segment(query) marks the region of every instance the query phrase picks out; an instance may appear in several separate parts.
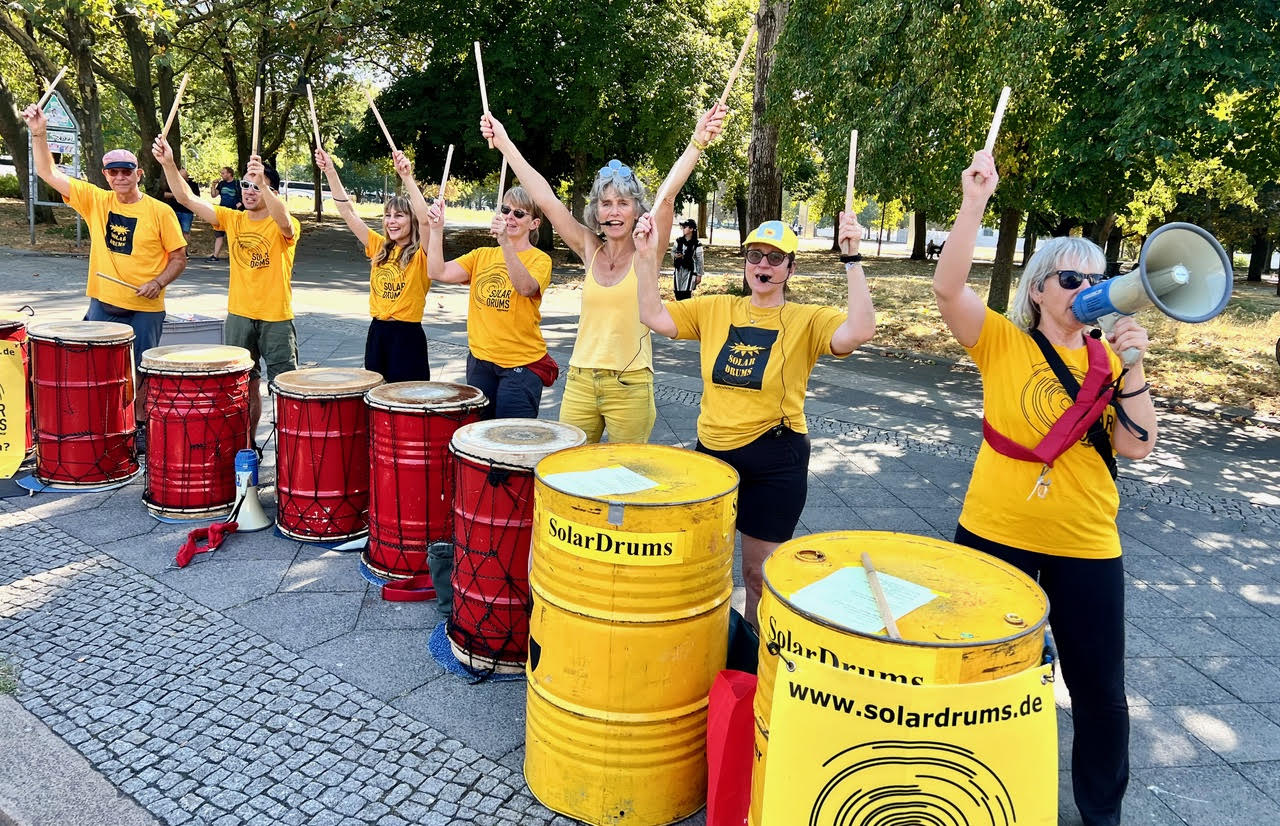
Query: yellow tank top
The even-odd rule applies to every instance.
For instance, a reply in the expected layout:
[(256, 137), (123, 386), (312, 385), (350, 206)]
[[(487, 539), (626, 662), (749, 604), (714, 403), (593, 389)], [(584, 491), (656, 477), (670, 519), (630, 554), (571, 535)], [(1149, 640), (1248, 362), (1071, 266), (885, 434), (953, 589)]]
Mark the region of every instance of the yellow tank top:
[(570, 363), (573, 367), (627, 371), (652, 368), (652, 353), (650, 331), (639, 319), (637, 281), (633, 265), (617, 284), (607, 287), (598, 283), (593, 273), (594, 254), (584, 277), (579, 327)]

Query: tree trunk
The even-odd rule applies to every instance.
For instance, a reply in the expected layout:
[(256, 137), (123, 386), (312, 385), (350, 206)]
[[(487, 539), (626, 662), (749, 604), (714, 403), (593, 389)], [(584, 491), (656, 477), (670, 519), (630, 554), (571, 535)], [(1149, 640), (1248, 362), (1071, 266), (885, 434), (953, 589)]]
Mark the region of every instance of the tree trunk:
[(1035, 222), (1030, 215), (1027, 221), (1024, 235), (1023, 252), (1022, 262), (1021, 266), (1025, 268), (1029, 260), (1034, 254), (1038, 238), (1035, 227)]
[(998, 312), (1003, 313), (1007, 310), (1012, 278), (1013, 260), (1022, 214), (1020, 209), (1006, 208), (1000, 212), (999, 226), (995, 260), (993, 268), (987, 306)]
[(698, 202), (698, 216), (697, 221), (700, 235), (707, 235), (708, 227), (708, 217), (709, 211), (706, 197), (705, 196)]
[(1071, 231), (1079, 224), (1071, 218), (1063, 218), (1053, 227), (1050, 233), (1051, 237), (1064, 237), (1070, 235)]
[(1246, 282), (1251, 283), (1261, 283), (1261, 276), (1266, 263), (1267, 241), (1266, 229), (1259, 229), (1252, 230), (1251, 237), (1252, 242), (1250, 253), (1250, 258)]
[(748, 150), (749, 168), (748, 223), (752, 226), (781, 217), (782, 191), (781, 175), (777, 166), (778, 127), (769, 121), (766, 110), (766, 91), (774, 60), (774, 48), (781, 33), (789, 5), (785, 0), (761, 0), (756, 16), (757, 34), (755, 83), (754, 87), (750, 145)]
[(910, 260), (926, 260), (926, 247), (927, 225), (926, 213), (922, 210), (916, 210), (913, 217), (914, 225), (914, 237), (913, 248), (910, 256)]
[(79, 107), (72, 107), (80, 128), (80, 140), (83, 156), (80, 167), (90, 182), (100, 186), (107, 186), (100, 160), (105, 151), (102, 132), (101, 105), (99, 90), (93, 67), (93, 50), (95, 46), (95, 36), (91, 26), (79, 13), (68, 11), (65, 16), (65, 25), (71, 47), (71, 55), (76, 71)]
[[(741, 254), (742, 245), (749, 233), (747, 217), (747, 201), (740, 187), (735, 190), (734, 198), (738, 227), (739, 241), (738, 254)], [(750, 290), (747, 284), (744, 270), (740, 286), (742, 295), (750, 295)]]
[[(159, 133), (161, 125), (156, 114), (156, 99), (151, 77), (151, 68), (154, 52), (149, 36), (136, 15), (119, 2), (115, 6), (130, 58), (130, 74), (124, 85), (118, 86), (119, 90), (131, 103), (137, 117), (141, 147), (138, 157), (144, 176), (143, 186), (152, 196), (157, 196), (163, 184), (163, 174), (150, 149), (152, 142)], [(173, 86), (171, 69), (169, 75), (169, 86)], [(169, 94), (171, 100), (174, 92), (170, 87)]]
[[(30, 198), (29, 180), (31, 173), (27, 148), (28, 142), (28, 134), (25, 123), (18, 114), (18, 109), (12, 91), (3, 78), (0, 76), (0, 137), (11, 150), (21, 198), (25, 204)], [(36, 224), (56, 224), (52, 208), (47, 206), (36, 206), (35, 211)]]
[(1121, 253), (1123, 235), (1118, 227), (1113, 227), (1107, 238), (1105, 250), (1105, 256), (1107, 263), (1107, 274), (1110, 276), (1119, 275), (1119, 261)]

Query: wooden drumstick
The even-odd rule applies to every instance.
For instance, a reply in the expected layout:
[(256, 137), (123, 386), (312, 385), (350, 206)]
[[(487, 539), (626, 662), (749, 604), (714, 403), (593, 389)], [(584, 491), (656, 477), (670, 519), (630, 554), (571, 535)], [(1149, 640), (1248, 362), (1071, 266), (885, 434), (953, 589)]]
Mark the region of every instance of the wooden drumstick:
[(993, 150), (1011, 91), (1009, 86), (1005, 86), (1002, 90), (987, 137), (984, 149), (989, 152)]
[(872, 563), (868, 553), (864, 551), (861, 555), (861, 560), (870, 589), (874, 597), (887, 633), (890, 639), (898, 640), (902, 639), (884, 593), (878, 580), (878, 574)]
[(748, 47), (756, 30), (755, 26), (753, 23), (747, 34), (736, 61), (731, 71), (726, 85), (719, 99), (719, 106), (725, 106), (729, 94), (739, 73), (742, 64), (746, 56)]
[(502, 205), (505, 192), (505, 177), (507, 170), (507, 162), (504, 156), (501, 165), (498, 184), (497, 205), (499, 209)]
[(311, 120), (313, 127), (316, 149), (322, 149), (321, 136), (316, 112), (311, 84), (307, 83), (307, 93)]
[(184, 73), (169, 113), (162, 130), (161, 137), (166, 138), (169, 131), (177, 115), (181, 102), (189, 77), (189, 73)]
[(255, 93), (254, 110), (252, 132), (251, 155), (257, 155), (259, 146), (259, 123), (260, 119), (261, 87), (255, 85)]
[(452, 156), (454, 149), (454, 145), (450, 144), (448, 148), (445, 164), (440, 187), (438, 200), (443, 201), (445, 196), (445, 189), (448, 179)]
[[(480, 45), (478, 41), (474, 41), (474, 51), (477, 68), (480, 91), (482, 102), (482, 109), (485, 115), (489, 115), (490, 111), (488, 102), (485, 77)], [(491, 138), (488, 142), (488, 146), (492, 149), (494, 145)]]
[(102, 272), (96, 272), (97, 276), (103, 279), (136, 291), (138, 286), (127, 282)]
[(853, 208), (854, 187), (856, 164), (858, 136), (858, 130), (851, 130), (845, 199), (845, 213), (851, 212)]
[(384, 121), (383, 120), (371, 94), (366, 89), (366, 95), (372, 111), (383, 132), (388, 144), (391, 149), (393, 154), (398, 150)]
[(49, 99), (53, 94), (57, 84), (61, 81), (67, 70), (66, 66), (62, 66), (52, 82), (49, 83), (44, 93), (36, 104), (36, 109), (42, 109)]

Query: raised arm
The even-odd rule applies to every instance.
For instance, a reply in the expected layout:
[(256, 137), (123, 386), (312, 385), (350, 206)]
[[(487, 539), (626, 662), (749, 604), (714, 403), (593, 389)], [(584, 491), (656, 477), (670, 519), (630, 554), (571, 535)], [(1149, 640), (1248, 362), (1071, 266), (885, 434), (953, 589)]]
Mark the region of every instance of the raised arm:
[(293, 239), (293, 228), (289, 218), (288, 209), (284, 203), (272, 190), (259, 155), (251, 155), (247, 167), (247, 179), (258, 185), (263, 205), (282, 233), (285, 238)]
[(480, 123), (482, 136), (489, 140), (506, 158), (514, 176), (538, 206), (564, 241), (585, 264), (600, 243), (594, 232), (575, 218), (572, 213), (557, 197), (549, 184), (528, 162), (511, 141), (503, 125), (490, 114), (482, 115)]
[[(845, 320), (833, 333), (830, 342), (831, 353), (837, 355), (847, 355), (872, 338), (876, 328), (874, 308), (861, 262), (846, 263), (847, 289), (847, 315)], [(847, 255), (857, 255), (862, 235), (862, 228), (857, 221), (856, 214), (852, 212), (840, 212), (838, 240), (842, 250), (848, 250)]]
[(47, 140), (47, 120), (42, 110), (31, 104), (22, 113), (22, 117), (26, 123), (32, 139), (32, 149), (37, 175), (65, 198), (70, 196), (71, 188), (70, 178), (55, 166)]
[(977, 344), (986, 314), (985, 303), (967, 283), (977, 235), (987, 204), (997, 185), (998, 179), (992, 152), (980, 150), (974, 154), (972, 163), (962, 174), (962, 205), (940, 255), (935, 270), (933, 289), (942, 318), (961, 346), (971, 347)]
[(661, 239), (669, 238), (673, 219), (675, 202), (680, 190), (696, 166), (703, 151), (722, 133), (724, 120), (728, 109), (717, 102), (711, 109), (702, 115), (685, 150), (679, 157), (658, 190), (658, 199), (653, 206), (653, 219), (657, 237)]
[(665, 244), (661, 243), (650, 214), (645, 212), (637, 221), (633, 234), (633, 238), (636, 248), (633, 264), (637, 277), (637, 290), (640, 320), (652, 331), (674, 338), (678, 332), (676, 324), (660, 297), (658, 282), (658, 264), (660, 252), (665, 250)]
[(221, 229), (217, 219), (216, 211), (212, 204), (197, 197), (192, 193), (178, 170), (172, 150), (165, 137), (158, 135), (153, 143), (152, 154), (160, 164), (175, 200), (185, 206), (204, 221), (212, 225), (216, 229)]
[(460, 284), (469, 282), (470, 277), (466, 270), (455, 261), (445, 261), (443, 250), (444, 218), (445, 204), (442, 200), (438, 200), (426, 209), (428, 229), (425, 235), (427, 256), (428, 276), (431, 280), (443, 283), (456, 283)]
[(420, 235), (425, 237), (430, 231), (431, 225), (427, 217), (428, 205), (420, 187), (414, 179), (412, 165), (402, 150), (396, 150), (393, 154), (393, 163), (407, 194), (419, 228)]
[(317, 165), (325, 175), (332, 194), (332, 198), (341, 216), (362, 246), (366, 246), (369, 238), (369, 228), (357, 215), (333, 165), (331, 157), (321, 149), (317, 148), (315, 152), (315, 161)]

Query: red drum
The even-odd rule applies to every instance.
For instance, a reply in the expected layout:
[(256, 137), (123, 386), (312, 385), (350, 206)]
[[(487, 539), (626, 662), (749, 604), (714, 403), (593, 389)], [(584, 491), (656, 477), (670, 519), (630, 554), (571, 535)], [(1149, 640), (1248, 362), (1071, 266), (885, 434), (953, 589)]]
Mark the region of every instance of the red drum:
[(29, 329), (37, 462), (34, 474), (41, 483), (68, 486), (98, 486), (128, 479), (139, 471), (135, 441), (133, 358), (134, 334), (130, 326), (116, 322), (78, 322), (41, 323)]
[(32, 414), (32, 390), (30, 381), (29, 346), (25, 322), (17, 318), (9, 317), (0, 317), (0, 341), (10, 341), (16, 344), (20, 352), (25, 380), (25, 452), (29, 455), (34, 447), (34, 420)]
[(431, 544), (452, 539), (450, 509), (453, 503), (453, 476), (447, 465), (449, 443), (458, 427), (478, 420), (488, 400), (480, 390), (466, 385), (436, 382), (402, 382), (382, 385), (367, 392), (365, 398), (370, 411), (370, 439), (371, 477), (369, 509), (369, 544), (361, 559), (371, 572), (386, 579), (400, 579), (428, 572), (428, 549)]
[(236, 492), (234, 456), (249, 445), (249, 374), (252, 364), (248, 349), (219, 345), (188, 344), (155, 347), (144, 352), (139, 370), (144, 376), (147, 440), (147, 458), (143, 502), (153, 515), (179, 519), (206, 519), (226, 515), (234, 503)]
[(456, 659), (473, 669), (509, 673), (522, 673), (528, 654), (528, 625), (532, 605), (528, 581), (534, 502), (533, 468), (545, 455), (584, 444), (587, 436), (581, 429), (569, 424), (531, 419), (495, 419), (462, 427), (454, 434), (450, 448), (455, 460), (453, 610), (446, 627)]
[(273, 382), (277, 429), (277, 525), (282, 534), (305, 541), (337, 541), (361, 536), (368, 532), (370, 469), (368, 441), (368, 413), (363, 394), (383, 383), (381, 374), (357, 368), (308, 368), (281, 373)]

